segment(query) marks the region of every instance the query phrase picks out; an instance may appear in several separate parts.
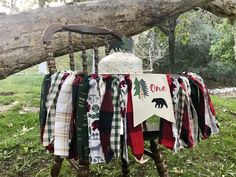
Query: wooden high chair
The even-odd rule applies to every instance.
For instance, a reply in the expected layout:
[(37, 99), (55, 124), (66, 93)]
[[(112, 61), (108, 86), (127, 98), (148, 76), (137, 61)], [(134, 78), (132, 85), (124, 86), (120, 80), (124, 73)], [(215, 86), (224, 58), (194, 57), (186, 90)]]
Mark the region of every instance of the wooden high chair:
[[(105, 45), (105, 54), (108, 55), (108, 41), (115, 37), (121, 41), (122, 35), (116, 31), (104, 28), (82, 25), (70, 25), (55, 24), (48, 26), (44, 33), (43, 40), (44, 45), (47, 56), (47, 62), (50, 74), (55, 73), (57, 70), (51, 44), (54, 34), (60, 32), (68, 32), (68, 49), (70, 66), (71, 70), (75, 70), (74, 53), (73, 55), (74, 49), (72, 43), (72, 33), (76, 33), (80, 34), (81, 40), (80, 50), (82, 51), (82, 58), (83, 72), (87, 74), (87, 64), (86, 49), (88, 49), (84, 41), (86, 35), (90, 40), (93, 39), (93, 47), (95, 63), (95, 73), (98, 74), (98, 64), (99, 60), (98, 51), (98, 46), (97, 41), (102, 40)], [(150, 149), (145, 149), (144, 153), (153, 159), (157, 168), (158, 172), (161, 177), (168, 177), (167, 167), (161, 153), (160, 146), (156, 143), (159, 135), (159, 130), (158, 126), (152, 126), (144, 122), (142, 126), (143, 130), (144, 140), (150, 142)], [(67, 159), (72, 166), (77, 172), (77, 177), (85, 177), (89, 176), (89, 162), (80, 160), (76, 161), (71, 159)], [(54, 163), (51, 170), (51, 176), (56, 177), (59, 175), (62, 165), (63, 159), (58, 156), (55, 156)], [(121, 156), (122, 168), (122, 176), (124, 177), (129, 176), (129, 167), (127, 162)]]

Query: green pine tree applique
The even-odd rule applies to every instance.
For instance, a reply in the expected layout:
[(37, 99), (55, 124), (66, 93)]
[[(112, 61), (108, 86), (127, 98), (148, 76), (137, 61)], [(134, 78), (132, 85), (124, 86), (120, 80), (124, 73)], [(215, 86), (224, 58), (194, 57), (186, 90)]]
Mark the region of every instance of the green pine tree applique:
[(136, 76), (134, 83), (134, 96), (139, 96), (139, 99), (143, 100), (145, 98), (148, 96), (149, 96), (148, 91), (147, 83), (142, 79), (139, 81)]
[(138, 95), (139, 97), (140, 93), (140, 83), (137, 78), (136, 76), (134, 83), (134, 89), (135, 93), (134, 91), (134, 96)]
[(146, 81), (145, 82), (142, 78), (140, 81), (140, 86), (143, 93), (144, 98), (146, 98), (148, 95), (149, 97), (148, 88)]

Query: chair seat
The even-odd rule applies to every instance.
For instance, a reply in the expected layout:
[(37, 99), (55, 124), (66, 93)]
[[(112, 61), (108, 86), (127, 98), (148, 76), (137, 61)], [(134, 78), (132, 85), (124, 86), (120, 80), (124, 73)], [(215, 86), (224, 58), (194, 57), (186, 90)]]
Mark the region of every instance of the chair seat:
[(143, 129), (143, 135), (145, 140), (149, 140), (156, 139), (158, 138), (160, 131), (159, 132), (159, 127), (160, 126), (147, 123), (144, 123), (142, 127)]

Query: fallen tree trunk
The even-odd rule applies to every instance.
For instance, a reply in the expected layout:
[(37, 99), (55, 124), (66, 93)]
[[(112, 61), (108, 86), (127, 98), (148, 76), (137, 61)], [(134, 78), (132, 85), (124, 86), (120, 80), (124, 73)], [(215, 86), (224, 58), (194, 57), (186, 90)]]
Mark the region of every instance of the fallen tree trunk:
[[(39, 63), (45, 61), (46, 58), (42, 42), (42, 37), (44, 29), (49, 25), (56, 22), (67, 24), (81, 24), (92, 25), (114, 29), (114, 28), (127, 36), (131, 36), (144, 31), (156, 25), (161, 23), (167, 19), (187, 11), (193, 8), (210, 2), (212, 0), (148, 0), (150, 1), (142, 0), (103, 0), (99, 1), (94, 1), (72, 4), (59, 7), (41, 9), (15, 15), (6, 15), (0, 16), (0, 80), (12, 74)], [(56, 35), (54, 46), (53, 45), (55, 56), (60, 56), (68, 53), (66, 48), (67, 44), (66, 40), (62, 40)], [(89, 43), (85, 44), (89, 47)]]
[(209, 11), (218, 16), (227, 18), (232, 22), (235, 20), (236, 16), (236, 1), (234, 0), (216, 0), (211, 3), (204, 5), (203, 8), (207, 10), (208, 11)]

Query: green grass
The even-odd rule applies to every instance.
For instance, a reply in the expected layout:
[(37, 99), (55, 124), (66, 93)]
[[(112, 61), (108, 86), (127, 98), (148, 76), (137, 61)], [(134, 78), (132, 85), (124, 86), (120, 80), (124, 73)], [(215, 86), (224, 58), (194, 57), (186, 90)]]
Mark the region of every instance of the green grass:
[[(10, 95), (0, 94), (0, 106), (10, 105), (13, 101), (19, 101), (14, 107), (6, 112), (0, 114), (0, 176), (7, 177), (17, 177), (15, 176), (29, 177), (33, 176), (42, 177), (50, 176), (50, 168), (52, 164), (53, 155), (46, 152), (40, 143), (39, 134), (38, 113), (29, 111), (21, 113), (24, 107), (39, 107), (40, 91), (42, 76), (12, 76), (8, 78), (0, 81), (0, 93), (9, 92), (14, 92)], [(162, 147), (167, 163), (170, 176), (192, 177), (201, 176), (224, 177), (236, 177), (236, 117), (230, 112), (236, 112), (236, 97), (212, 97), (217, 113), (220, 124), (220, 133), (200, 142), (199, 145), (192, 149), (184, 149), (175, 153)], [(158, 176), (156, 169), (152, 160), (143, 165), (136, 163), (130, 155), (130, 168), (131, 176), (147, 176), (151, 177)], [(94, 176), (120, 176), (121, 170), (119, 160), (115, 160), (107, 165), (90, 165)], [(66, 161), (64, 161), (60, 177), (76, 176), (75, 172)]]

